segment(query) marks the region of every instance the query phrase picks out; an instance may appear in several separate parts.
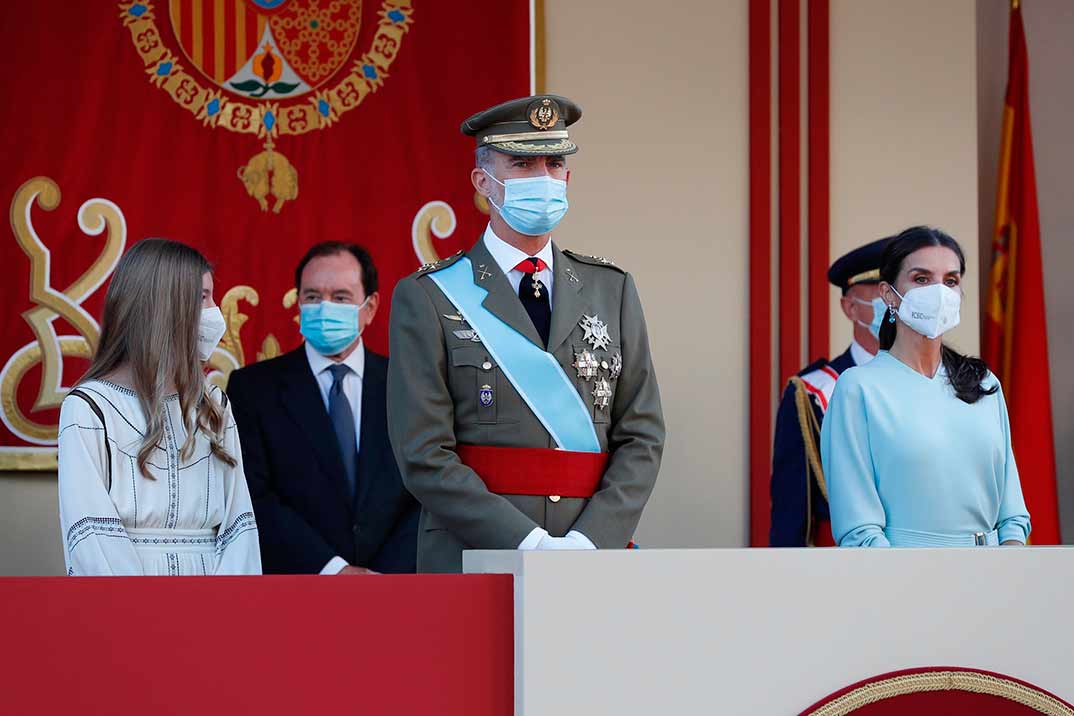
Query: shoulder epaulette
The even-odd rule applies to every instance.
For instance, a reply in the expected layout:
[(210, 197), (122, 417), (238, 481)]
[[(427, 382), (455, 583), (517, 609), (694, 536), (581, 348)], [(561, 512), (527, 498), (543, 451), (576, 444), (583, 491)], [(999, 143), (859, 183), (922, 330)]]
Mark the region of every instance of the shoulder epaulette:
[(812, 370), (803, 371), (799, 376), (801, 381), (809, 392), (816, 398), (822, 409), (826, 411), (837, 381), (840, 375), (825, 361), (819, 361), (819, 366)]
[(443, 258), (435, 262), (426, 263), (419, 268), (417, 272), (419, 276), (440, 270), (451, 265), (464, 255), (462, 251), (459, 251), (451, 256)]
[(807, 366), (796, 374), (801, 377), (830, 365), (830, 362), (825, 358), (820, 358)]
[(625, 273), (625, 270), (617, 265), (609, 258), (582, 254), (571, 250), (565, 249), (563, 252), (572, 258), (584, 263), (597, 266), (601, 266), (609, 268)]

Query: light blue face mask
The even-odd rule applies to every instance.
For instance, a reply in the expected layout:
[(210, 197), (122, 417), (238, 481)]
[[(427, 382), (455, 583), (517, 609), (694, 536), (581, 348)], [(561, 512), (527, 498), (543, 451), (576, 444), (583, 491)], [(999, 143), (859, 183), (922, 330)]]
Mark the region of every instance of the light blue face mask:
[(569, 205), (566, 196), (567, 185), (565, 181), (558, 180), (546, 175), (537, 177), (511, 179), (501, 182), (486, 170), (482, 170), (493, 180), (505, 188), (503, 207), (497, 206), (490, 198), (489, 203), (496, 208), (510, 227), (521, 234), (532, 236), (539, 236), (549, 233), (560, 221), (566, 213)]
[(881, 298), (877, 297), (870, 301), (866, 301), (856, 298), (851, 299), (860, 304), (867, 305), (871, 305), (873, 309), (873, 316), (872, 320), (869, 324), (859, 321), (855, 321), (859, 324), (867, 328), (874, 337), (879, 339), (880, 330), (885, 314), (887, 310), (887, 306)]
[(324, 356), (336, 356), (357, 340), (361, 333), (359, 325), (359, 313), (369, 301), (368, 297), (361, 305), (335, 303), (328, 301), (322, 301), (318, 303), (305, 303), (300, 305), (300, 332), (315, 350)]

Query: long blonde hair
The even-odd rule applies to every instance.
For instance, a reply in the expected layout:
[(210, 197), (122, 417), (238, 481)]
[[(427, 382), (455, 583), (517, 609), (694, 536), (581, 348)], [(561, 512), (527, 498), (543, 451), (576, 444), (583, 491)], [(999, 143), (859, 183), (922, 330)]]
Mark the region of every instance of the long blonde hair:
[(136, 458), (138, 466), (145, 478), (153, 479), (146, 466), (152, 451), (162, 440), (165, 430), (162, 406), (169, 383), (173, 383), (177, 391), (187, 437), (180, 451), (181, 459), (188, 460), (194, 452), (196, 431), (200, 430), (209, 440), (212, 453), (231, 467), (237, 462), (223, 447), (224, 413), (220, 404), (211, 398), (197, 349), (198, 330), (201, 312), (203, 275), (213, 268), (203, 255), (185, 244), (164, 239), (151, 238), (136, 243), (120, 260), (106, 295), (99, 343), (90, 367), (82, 380), (104, 379), (123, 366), (127, 366), (148, 426)]

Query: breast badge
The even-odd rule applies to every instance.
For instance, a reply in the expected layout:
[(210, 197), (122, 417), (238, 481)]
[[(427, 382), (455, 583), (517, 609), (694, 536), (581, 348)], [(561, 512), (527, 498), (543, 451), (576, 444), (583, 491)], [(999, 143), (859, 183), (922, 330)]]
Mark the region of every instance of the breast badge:
[(613, 380), (618, 378), (621, 374), (623, 367), (623, 361), (621, 353), (617, 353), (611, 358), (610, 369), (610, 376)]
[(494, 393), (492, 387), (487, 384), (481, 386), (479, 393), (479, 400), (481, 405), (485, 407), (490, 407), (494, 401)]
[(461, 323), (462, 328), (452, 331), (454, 336), (459, 339), (476, 343), (481, 343), (481, 339), (477, 332), (470, 327), (461, 314), (442, 314), (444, 318), (450, 321)]
[(611, 343), (609, 334), (607, 324), (599, 319), (598, 315), (590, 316), (584, 314), (579, 323), (584, 332), (583, 340), (587, 342), (596, 350), (607, 350)]
[(581, 352), (575, 352), (575, 360), (572, 366), (576, 369), (578, 378), (587, 381), (597, 376), (599, 372), (599, 364), (594, 355), (588, 349)]
[(461, 340), (477, 343), (481, 343), (481, 339), (474, 329), (460, 329), (452, 331), (455, 337)]
[(606, 410), (608, 407), (613, 394), (609, 382), (602, 377), (596, 380), (592, 393), (594, 400), (594, 406), (599, 410)]

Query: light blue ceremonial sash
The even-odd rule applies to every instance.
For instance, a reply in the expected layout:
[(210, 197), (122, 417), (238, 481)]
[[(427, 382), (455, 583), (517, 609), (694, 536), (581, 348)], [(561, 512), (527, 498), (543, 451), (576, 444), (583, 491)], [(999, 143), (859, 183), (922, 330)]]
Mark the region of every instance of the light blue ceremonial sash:
[(471, 262), (465, 256), (443, 270), (428, 274), (480, 338), (505, 375), (561, 449), (578, 452), (597, 453), (601, 451), (589, 410), (570, 379), (554, 356), (542, 349), (482, 305), (488, 291), (474, 283)]

